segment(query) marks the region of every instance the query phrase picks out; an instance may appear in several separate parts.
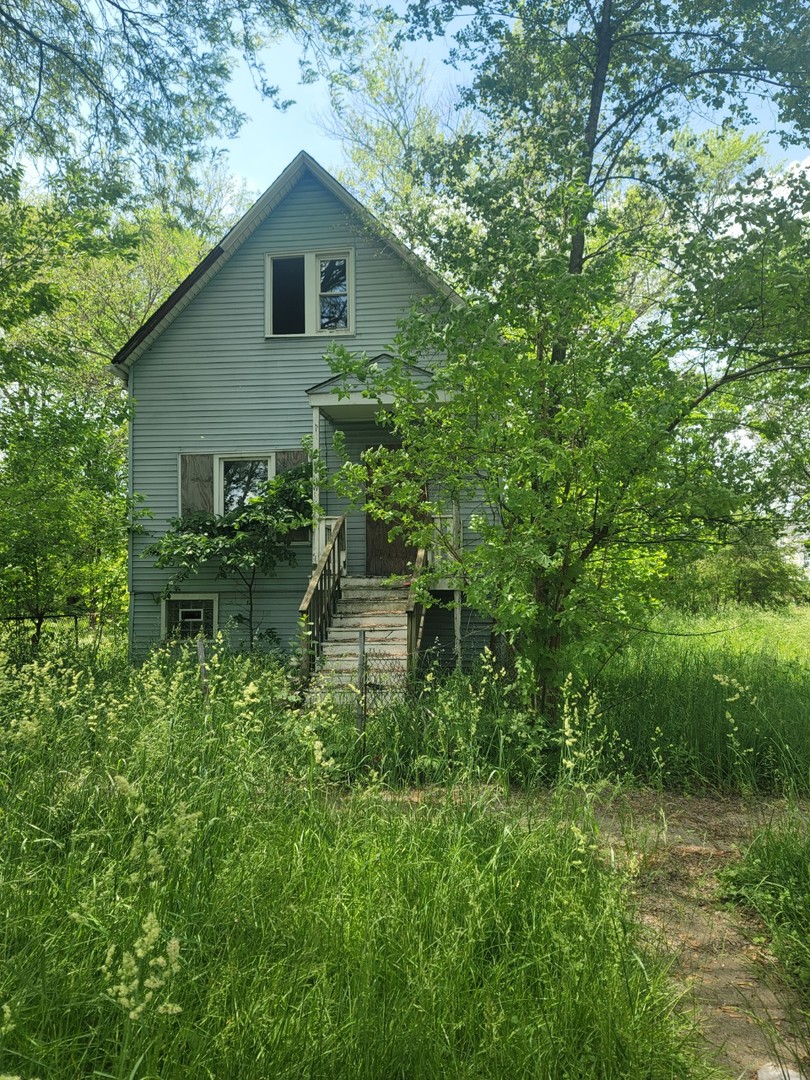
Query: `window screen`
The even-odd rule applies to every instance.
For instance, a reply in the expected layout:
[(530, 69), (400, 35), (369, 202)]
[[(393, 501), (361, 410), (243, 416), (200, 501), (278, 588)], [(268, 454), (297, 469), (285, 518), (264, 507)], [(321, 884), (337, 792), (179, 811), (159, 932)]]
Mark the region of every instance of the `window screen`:
[(272, 334), (277, 335), (305, 334), (305, 261), (303, 256), (272, 259)]

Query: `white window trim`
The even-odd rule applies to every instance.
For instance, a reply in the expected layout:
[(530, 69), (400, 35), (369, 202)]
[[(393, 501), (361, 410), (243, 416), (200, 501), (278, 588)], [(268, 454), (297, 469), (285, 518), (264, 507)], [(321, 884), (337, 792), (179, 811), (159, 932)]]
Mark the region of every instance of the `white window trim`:
[(213, 633), (215, 637), (219, 627), (219, 593), (199, 593), (172, 593), (161, 601), (161, 640), (167, 640), (167, 607), (168, 601), (184, 601), (190, 605), (200, 601), (213, 601)]
[[(276, 251), (266, 254), (265, 265), (265, 338), (273, 338), (336, 337), (353, 335), (355, 314), (354, 263), (354, 248), (347, 247), (335, 249)], [(272, 330), (272, 260), (294, 257), (304, 257), (304, 290), (305, 330), (303, 334), (274, 334)], [(323, 259), (345, 259), (347, 266), (347, 327), (338, 329), (319, 329), (319, 261)]]
[(276, 452), (266, 452), (246, 453), (238, 452), (214, 455), (214, 515), (220, 515), (224, 514), (224, 461), (253, 460), (266, 460), (268, 464), (268, 481), (276, 476)]
[[(222, 515), (224, 511), (224, 462), (236, 460), (266, 460), (268, 464), (268, 480), (274, 479), (276, 475), (276, 454), (286, 452), (282, 451), (268, 451), (246, 452), (238, 451), (230, 453), (212, 454), (213, 462), (214, 506), (213, 514)], [(178, 517), (182, 515), (182, 458), (186, 452), (180, 452), (177, 458), (177, 495)], [(310, 539), (290, 541), (294, 545), (312, 544)], [(200, 598), (211, 599), (210, 595)]]

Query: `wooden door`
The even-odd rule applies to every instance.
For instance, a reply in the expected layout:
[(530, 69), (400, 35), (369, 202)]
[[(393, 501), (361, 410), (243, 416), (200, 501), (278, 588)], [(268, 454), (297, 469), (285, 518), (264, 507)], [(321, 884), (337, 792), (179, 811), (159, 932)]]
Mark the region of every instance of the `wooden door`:
[(405, 573), (410, 565), (416, 560), (417, 548), (405, 542), (402, 536), (390, 537), (391, 522), (376, 520), (367, 514), (366, 519), (366, 572), (369, 577), (377, 577)]
[(366, 574), (370, 577), (378, 577), (406, 573), (410, 564), (414, 564), (418, 548), (407, 543), (402, 536), (391, 537), (390, 531), (395, 526), (394, 522), (377, 520), (366, 514)]

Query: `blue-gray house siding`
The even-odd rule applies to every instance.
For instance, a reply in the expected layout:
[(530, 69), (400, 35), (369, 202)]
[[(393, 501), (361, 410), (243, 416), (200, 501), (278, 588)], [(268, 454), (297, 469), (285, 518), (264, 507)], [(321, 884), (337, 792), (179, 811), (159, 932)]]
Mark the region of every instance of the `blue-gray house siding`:
[[(171, 571), (157, 568), (142, 553), (179, 513), (180, 456), (194, 454), (258, 456), (297, 448), (313, 431), (313, 408), (307, 391), (332, 375), (325, 356), (333, 336), (328, 334), (294, 337), (266, 337), (266, 271), (268, 255), (350, 252), (353, 263), (354, 321), (352, 332), (333, 335), (350, 349), (374, 357), (389, 349), (400, 321), (417, 298), (428, 296), (447, 303), (447, 295), (413, 258), (375, 229), (349, 196), (305, 154), (298, 158), (199, 270), (116, 357), (117, 367), (127, 375), (133, 410), (130, 439), (131, 489), (151, 516), (130, 543), (131, 640), (134, 653), (143, 653), (162, 636), (162, 594)], [(303, 542), (297, 546), (297, 566), (279, 568), (276, 578), (261, 583), (256, 595), (257, 629), (274, 633), (284, 644), (296, 638), (298, 608), (312, 570), (313, 547)], [(330, 448), (334, 429), (342, 428), (349, 457), (356, 460), (365, 447), (387, 439), (374, 420), (371, 406), (342, 418), (337, 397), (334, 406), (320, 416), (320, 445), (331, 468), (337, 464)], [(217, 623), (236, 646), (244, 642), (244, 630), (236, 618), (244, 609), (244, 596), (233, 581), (217, 581), (212, 570), (182, 583), (183, 597), (217, 596)], [(365, 520), (360, 512), (348, 517), (348, 572), (365, 573)], [(335, 516), (349, 509), (331, 491), (320, 493), (326, 515)]]

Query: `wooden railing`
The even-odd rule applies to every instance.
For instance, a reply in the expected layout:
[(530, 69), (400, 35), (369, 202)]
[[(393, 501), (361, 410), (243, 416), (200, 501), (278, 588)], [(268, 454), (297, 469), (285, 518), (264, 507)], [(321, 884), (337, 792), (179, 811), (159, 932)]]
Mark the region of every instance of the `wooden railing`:
[(306, 682), (311, 676), (315, 662), (320, 653), (321, 646), (327, 635), (340, 589), (340, 581), (346, 547), (345, 515), (334, 522), (331, 536), (312, 575), (305, 595), (299, 609), (302, 632), (302, 676)]
[(408, 675), (415, 674), (424, 621), (424, 605), (416, 597), (418, 578), (426, 565), (427, 559), (427, 550), (423, 548), (418, 551), (413, 570), (413, 576), (406, 610), (407, 616), (407, 665)]

